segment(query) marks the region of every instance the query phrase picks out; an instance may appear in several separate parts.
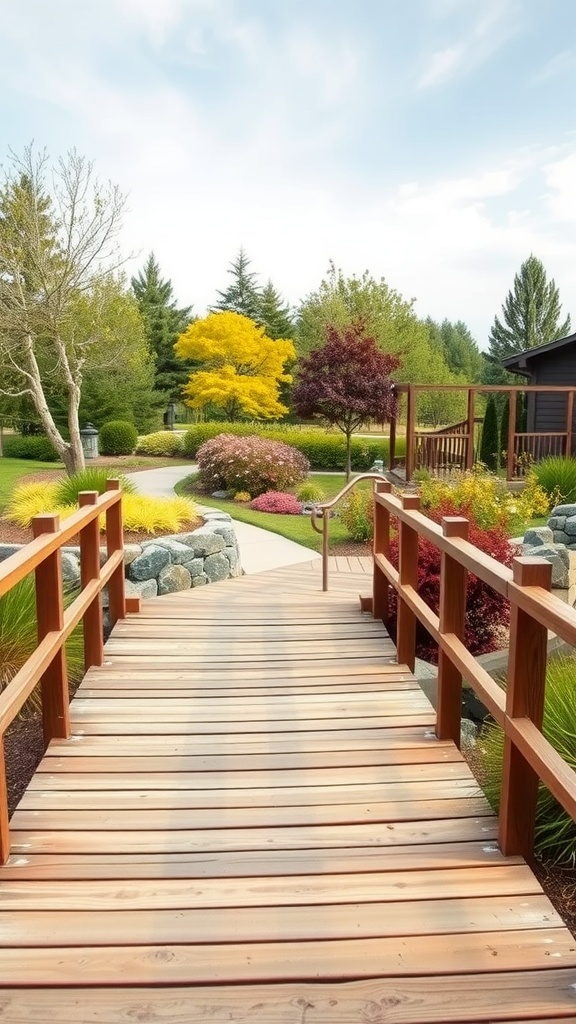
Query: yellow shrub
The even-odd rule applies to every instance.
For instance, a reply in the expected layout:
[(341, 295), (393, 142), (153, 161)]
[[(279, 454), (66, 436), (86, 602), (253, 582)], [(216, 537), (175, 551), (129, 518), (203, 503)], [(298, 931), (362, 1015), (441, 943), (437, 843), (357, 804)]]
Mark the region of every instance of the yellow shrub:
[(522, 531), (529, 520), (546, 515), (550, 507), (550, 500), (538, 483), (534, 473), (527, 473), (525, 489), (518, 493), (509, 492), (506, 481), (480, 467), (468, 472), (455, 471), (449, 478), (440, 480), (432, 478), (422, 481), (420, 491), (423, 507), (433, 509), (447, 499), (465, 514), (468, 510), (480, 527), (486, 528), (497, 526), (513, 534)]
[(194, 503), (184, 498), (155, 498), (138, 495), (126, 494), (123, 499), (124, 526), (126, 530), (137, 532), (158, 533), (177, 533), (183, 524), (196, 518), (198, 514)]
[(21, 484), (15, 488), (4, 510), (3, 518), (15, 523), (24, 529), (29, 526), (34, 516), (43, 513), (56, 511), (55, 495), (57, 484), (48, 482), (36, 482), (38, 483)]

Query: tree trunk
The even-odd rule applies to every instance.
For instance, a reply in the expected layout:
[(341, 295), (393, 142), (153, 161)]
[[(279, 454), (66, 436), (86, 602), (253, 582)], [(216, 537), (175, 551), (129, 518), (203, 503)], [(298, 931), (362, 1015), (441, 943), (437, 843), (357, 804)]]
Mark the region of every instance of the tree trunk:
[(352, 431), (347, 429), (345, 436), (346, 436), (346, 482), (349, 482), (351, 475), (351, 447)]
[(68, 364), (64, 366), (66, 383), (68, 387), (69, 402), (68, 407), (68, 423), (70, 435), (70, 443), (64, 440), (54, 421), (46, 400), (37, 361), (35, 355), (31, 338), (27, 338), (26, 348), (29, 370), (26, 374), (32, 399), (43, 428), (46, 434), (66, 468), (68, 475), (72, 475), (85, 467), (85, 463), (79, 430), (78, 411), (80, 399), (80, 386), (71, 380)]

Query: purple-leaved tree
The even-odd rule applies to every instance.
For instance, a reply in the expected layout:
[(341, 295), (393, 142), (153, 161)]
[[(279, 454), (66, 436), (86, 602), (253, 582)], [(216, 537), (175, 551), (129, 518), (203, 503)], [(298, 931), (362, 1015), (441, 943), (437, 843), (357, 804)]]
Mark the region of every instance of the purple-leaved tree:
[(383, 423), (391, 419), (396, 410), (396, 400), (391, 375), (401, 364), (397, 357), (381, 351), (373, 337), (365, 335), (365, 325), (360, 321), (346, 327), (327, 326), (325, 343), (311, 352), (301, 363), (296, 385), (293, 391), (292, 402), (298, 414), (304, 417), (320, 416), (344, 432), (346, 440), (346, 479), (351, 477), (351, 441), (353, 432), (363, 424), (372, 420)]

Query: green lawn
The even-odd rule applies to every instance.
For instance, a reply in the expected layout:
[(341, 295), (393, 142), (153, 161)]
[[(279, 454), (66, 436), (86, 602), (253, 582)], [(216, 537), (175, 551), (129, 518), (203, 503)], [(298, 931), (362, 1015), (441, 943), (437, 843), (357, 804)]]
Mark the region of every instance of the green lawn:
[[(175, 487), (177, 494), (190, 495), (200, 504), (208, 505), (227, 512), (235, 519), (273, 532), (313, 550), (320, 552), (322, 537), (313, 530), (309, 516), (283, 515), (258, 512), (241, 503), (214, 498), (195, 489), (196, 473), (179, 482)], [(345, 485), (345, 474), (309, 474), (306, 482), (312, 482), (321, 487), (327, 501), (335, 496)], [(331, 544), (350, 540), (350, 535), (337, 516), (330, 520), (329, 538)], [(365, 481), (358, 487), (371, 487), (371, 481)]]
[(61, 473), (64, 467), (61, 463), (47, 462), (1, 457), (0, 462), (0, 510), (4, 508), (12, 491), (22, 477), (42, 470), (52, 471)]

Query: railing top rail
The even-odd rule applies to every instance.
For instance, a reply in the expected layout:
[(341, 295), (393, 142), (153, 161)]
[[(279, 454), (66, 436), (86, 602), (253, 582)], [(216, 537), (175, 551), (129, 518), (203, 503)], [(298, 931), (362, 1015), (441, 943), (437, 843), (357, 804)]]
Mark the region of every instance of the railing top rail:
[(121, 489), (113, 489), (99, 496), (94, 504), (83, 506), (67, 518), (56, 532), (38, 537), (28, 543), (19, 551), (0, 563), (0, 597), (6, 593), (17, 583), (24, 578), (46, 559), (51, 554), (68, 541), (90, 522), (121, 500)]
[(317, 504), (315, 508), (319, 510), (330, 510), (358, 483), (363, 480), (372, 479), (387, 482), (387, 478), (381, 473), (365, 473), (356, 476), (346, 484), (336, 496), (329, 501)]

